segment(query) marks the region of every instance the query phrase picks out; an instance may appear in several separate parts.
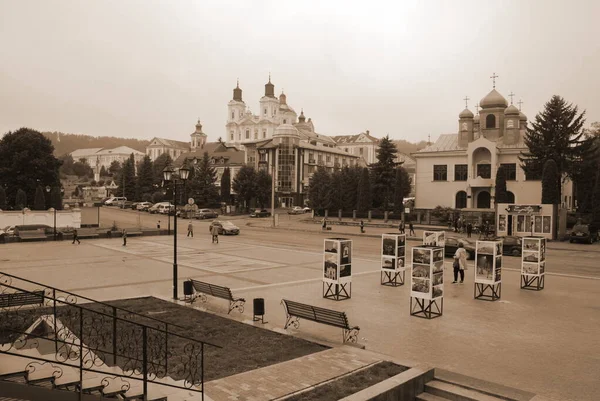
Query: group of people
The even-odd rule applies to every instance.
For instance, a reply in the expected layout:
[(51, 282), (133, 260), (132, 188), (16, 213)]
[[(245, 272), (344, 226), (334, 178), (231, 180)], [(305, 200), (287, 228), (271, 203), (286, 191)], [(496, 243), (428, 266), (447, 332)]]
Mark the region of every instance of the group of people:
[[(462, 218), (458, 218), (454, 220), (454, 232), (459, 233), (463, 233), (463, 232), (467, 234), (467, 238), (471, 238), (475, 228), (484, 238), (488, 236), (493, 232), (493, 228), (488, 221), (483, 222), (480, 226), (475, 226), (470, 222), (465, 222)], [(451, 227), (453, 222), (448, 221), (449, 230)]]
[[(79, 230), (75, 229), (73, 231), (73, 239), (72, 244), (74, 244), (77, 242), (78, 245), (82, 243), (81, 242), (79, 238), (78, 231)], [(127, 244), (127, 233), (126, 229), (123, 229), (122, 232), (122, 236), (123, 242), (122, 246), (126, 246)]]
[[(213, 225), (210, 231), (212, 236), (212, 243), (219, 243), (219, 238), (218, 240), (219, 234), (219, 228), (215, 225)], [(193, 226), (191, 219), (188, 224), (187, 231), (187, 237), (194, 237)]]

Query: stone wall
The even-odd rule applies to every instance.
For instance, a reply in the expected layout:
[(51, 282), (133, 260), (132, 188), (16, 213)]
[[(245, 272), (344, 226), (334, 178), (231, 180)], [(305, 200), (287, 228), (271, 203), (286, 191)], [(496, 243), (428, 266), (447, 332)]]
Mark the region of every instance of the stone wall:
[[(55, 214), (54, 209), (50, 209), (47, 211), (34, 211), (27, 209), (20, 211), (0, 211), (0, 229), (9, 226), (35, 224), (44, 224), (54, 228), (54, 220)], [(77, 208), (73, 209), (56, 211), (56, 227), (66, 227), (81, 228), (81, 210)]]

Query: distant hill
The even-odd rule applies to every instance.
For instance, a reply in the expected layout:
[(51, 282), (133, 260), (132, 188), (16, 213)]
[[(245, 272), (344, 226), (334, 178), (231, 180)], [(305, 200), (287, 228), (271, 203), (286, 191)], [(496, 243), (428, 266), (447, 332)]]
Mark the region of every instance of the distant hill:
[(407, 142), (409, 141), (403, 140), (393, 140), (399, 152), (401, 152), (410, 155), (410, 154), (418, 151), (426, 147), (427, 145), (427, 141), (421, 141), (417, 143)]
[(127, 146), (131, 148), (145, 153), (146, 147), (150, 142), (149, 140), (142, 140), (130, 138), (110, 137), (96, 137), (88, 135), (76, 134), (66, 134), (58, 132), (42, 132), (43, 135), (50, 139), (55, 149), (54, 154), (58, 157), (78, 149), (87, 148), (115, 148), (119, 146)]

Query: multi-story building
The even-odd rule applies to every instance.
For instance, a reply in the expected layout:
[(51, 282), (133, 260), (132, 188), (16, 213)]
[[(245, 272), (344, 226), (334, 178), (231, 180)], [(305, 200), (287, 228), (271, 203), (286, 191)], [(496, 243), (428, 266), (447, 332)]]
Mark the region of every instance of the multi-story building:
[(343, 135), (333, 136), (332, 138), (336, 143), (339, 148), (352, 155), (358, 156), (364, 159), (364, 162), (368, 165), (372, 164), (376, 162), (376, 153), (379, 143), (379, 139), (372, 136), (369, 130), (366, 130), (366, 132), (354, 135)]
[(113, 149), (99, 148), (88, 148), (75, 150), (70, 154), (75, 162), (84, 158), (88, 164), (99, 172), (102, 167), (108, 169), (113, 161), (117, 161), (121, 164), (129, 158), (133, 153), (136, 164), (142, 160), (145, 154), (141, 152), (126, 146), (121, 146)]
[[(541, 182), (538, 177), (527, 177), (520, 164), (519, 157), (527, 148), (524, 142), (527, 122), (527, 118), (514, 104), (509, 105), (505, 98), (495, 88), (479, 102), (481, 110), (475, 115), (467, 108), (459, 114), (458, 125), (458, 133), (440, 135), (436, 142), (412, 155), (416, 160), (415, 208), (432, 209), (438, 206), (450, 207), (467, 211), (494, 211), (495, 180), (497, 169), (504, 165), (507, 177), (507, 190), (510, 204), (539, 204), (541, 200)], [(564, 194), (571, 194), (571, 182), (566, 182), (563, 190)], [(571, 201), (569, 196), (567, 208)]]
[[(146, 154), (150, 157), (152, 161), (156, 160), (158, 157), (164, 153), (167, 153), (174, 160), (176, 159), (184, 153), (189, 152), (191, 149), (190, 143), (186, 142), (156, 137), (154, 137), (146, 148)], [(199, 120), (197, 124), (200, 124)]]

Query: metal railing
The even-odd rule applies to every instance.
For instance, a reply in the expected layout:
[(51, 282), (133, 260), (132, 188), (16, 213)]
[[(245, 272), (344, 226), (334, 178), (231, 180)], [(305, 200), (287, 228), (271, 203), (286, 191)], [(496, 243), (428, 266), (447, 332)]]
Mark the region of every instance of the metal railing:
[[(4, 298), (42, 295), (41, 304), (12, 306), (9, 302), (0, 304), (0, 353), (21, 356), (22, 349), (47, 349), (47, 344), (54, 344), (54, 353), (27, 354), (27, 364), (22, 371), (29, 371), (32, 360), (50, 364), (57, 369), (53, 374), (56, 378), (60, 377), (65, 369), (75, 369), (79, 374), (78, 392), (84, 392), (83, 377), (84, 371), (104, 375), (101, 390), (113, 387), (118, 377), (123, 392), (130, 389), (132, 381), (142, 382), (141, 392), (146, 400), (149, 383), (200, 392), (204, 400), (204, 367), (205, 348), (209, 346), (222, 348), (218, 345), (187, 337), (167, 330), (171, 324), (101, 302), (78, 304), (79, 301), (90, 299), (51, 287), (42, 285), (34, 289), (23, 287), (36, 282), (0, 272), (0, 293)], [(135, 320), (146, 319), (153, 321), (155, 327)], [(34, 329), (43, 322), (47, 331)], [(170, 376), (174, 382), (166, 383), (163, 379)], [(183, 384), (178, 384), (176, 380), (183, 380)]]

